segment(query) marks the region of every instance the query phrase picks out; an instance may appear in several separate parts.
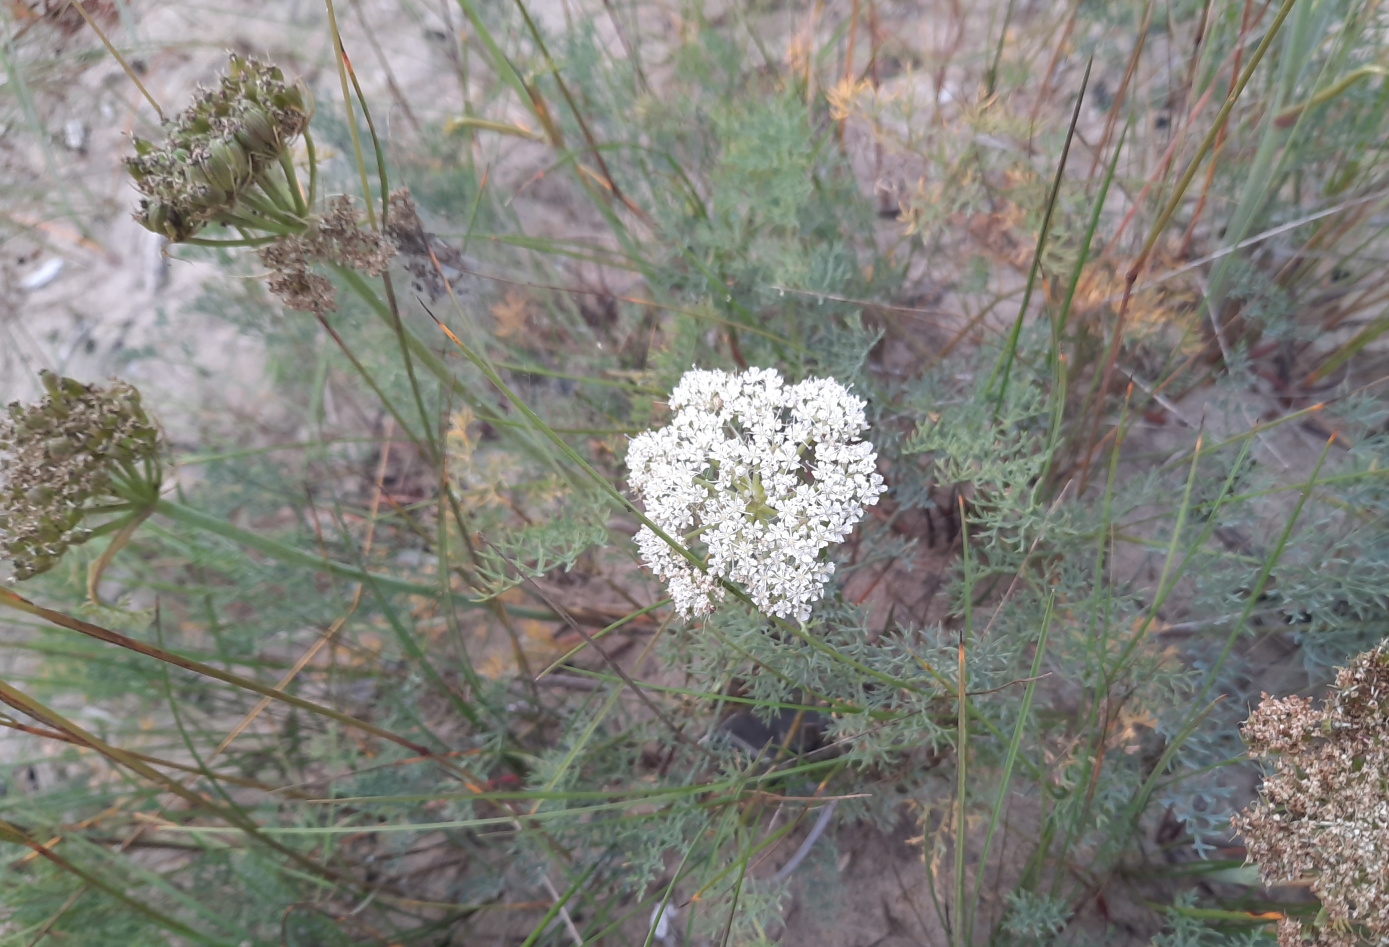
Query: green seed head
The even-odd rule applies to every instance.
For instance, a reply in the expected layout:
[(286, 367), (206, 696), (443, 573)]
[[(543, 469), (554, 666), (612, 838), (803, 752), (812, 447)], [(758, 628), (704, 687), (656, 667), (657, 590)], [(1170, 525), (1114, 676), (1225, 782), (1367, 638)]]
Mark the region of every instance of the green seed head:
[[(0, 421), (0, 558), (12, 561), (15, 579), (37, 575), (55, 565), (69, 546), (85, 541), (91, 533), (81, 524), (92, 504), (131, 503), (157, 495), (161, 444), (158, 430), (141, 406), (137, 391), (120, 382), (107, 387), (91, 386), (45, 371), (40, 378), (47, 396), (35, 405), (11, 404)], [(131, 481), (131, 470), (139, 471), (148, 480)]]
[(246, 184), (251, 172), (250, 158), (237, 142), (215, 141), (209, 146), (207, 155), (201, 163), (202, 174), (210, 184), (228, 194), (234, 194)]
[(255, 187), (258, 176), (278, 169), (295, 139), (305, 131), (312, 113), (306, 88), (301, 85), (287, 83), (278, 68), (232, 54), (227, 72), (215, 89), (203, 89), (180, 115), (166, 122), (166, 139), (158, 143), (135, 138), (133, 152), (124, 162), (144, 200), (135, 218), (145, 227), (176, 242), (192, 237), (210, 222), (255, 218), (240, 206), (242, 196)]

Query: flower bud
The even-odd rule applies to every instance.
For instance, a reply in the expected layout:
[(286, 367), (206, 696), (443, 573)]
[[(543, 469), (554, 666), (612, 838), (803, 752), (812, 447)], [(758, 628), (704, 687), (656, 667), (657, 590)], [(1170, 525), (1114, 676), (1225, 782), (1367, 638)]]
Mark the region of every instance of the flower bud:
[(147, 198), (141, 201), (140, 211), (136, 215), (136, 220), (148, 230), (160, 235), (172, 237), (168, 229), (168, 208), (163, 202)]
[(274, 123), (266, 110), (258, 106), (250, 106), (242, 118), (241, 128), (236, 134), (236, 141), (244, 147), (252, 156), (267, 159), (277, 159), (281, 146), (281, 142)]
[(236, 191), (239, 183), (238, 178), (232, 165), (222, 155), (209, 155), (201, 164), (199, 169), (201, 177), (214, 190), (221, 193), (230, 194)]
[(44, 553), (34, 557), (23, 564), (17, 564), (15, 570), (15, 578), (20, 581), (49, 570), (57, 561), (53, 555)]
[(189, 171), (190, 184), (189, 189), (193, 207), (198, 211), (199, 215), (210, 219), (221, 211), (230, 209), (235, 196), (233, 191), (210, 180), (202, 168), (194, 168)]

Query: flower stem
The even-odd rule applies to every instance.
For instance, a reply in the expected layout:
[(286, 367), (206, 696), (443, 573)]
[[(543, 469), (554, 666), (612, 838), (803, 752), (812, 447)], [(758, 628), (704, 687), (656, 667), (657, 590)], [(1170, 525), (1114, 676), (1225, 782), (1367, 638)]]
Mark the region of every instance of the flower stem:
[(129, 517), (96, 560), (88, 566), (87, 591), (89, 600), (92, 604), (100, 606), (105, 604), (99, 597), (98, 589), (102, 575), (120, 549), (124, 547), (136, 530), (151, 513), (152, 509), (147, 507)]
[[(221, 212), (212, 218), (213, 222), (245, 231), (262, 232), (282, 236), (288, 236), (300, 232), (302, 228), (297, 229), (258, 213), (247, 215), (241, 213)], [(235, 240), (231, 245), (255, 245)], [(254, 241), (262, 238), (242, 238), (247, 241)], [(198, 242), (195, 237), (182, 242)], [(273, 238), (262, 242), (273, 242)]]
[(297, 217), (307, 217), (309, 210), (309, 206), (300, 188), (293, 162), (292, 156), (288, 150), (282, 150), (280, 154), (280, 165), (284, 175), (288, 191), (292, 199)]
[[(249, 192), (241, 194), (240, 202), (253, 210), (265, 220), (273, 222), (284, 229), (286, 233), (293, 234), (302, 233), (307, 223), (288, 214), (268, 196), (262, 197)], [(265, 188), (264, 182), (258, 182)], [(271, 229), (266, 226), (260, 229)]]
[[(243, 529), (221, 519), (168, 499), (159, 498), (150, 510), (178, 522), (223, 537), (286, 564), (302, 566), (340, 578), (361, 582), (384, 593), (405, 593), (435, 598), (440, 592), (435, 586), (420, 584), (397, 577), (368, 571), (309, 552), (249, 530)], [(554, 619), (548, 610), (530, 609), (508, 605), (509, 614), (532, 618)], [(489, 607), (485, 603), (474, 602), (466, 598), (454, 598), (461, 604), (481, 608)]]
[(314, 207), (316, 199), (317, 177), (316, 152), (313, 138), (307, 126), (302, 134), (306, 150), (309, 170), (309, 177), (308, 192), (306, 200), (306, 206), (310, 211)]
[(181, 241), (185, 244), (208, 247), (227, 248), (254, 247), (264, 246), (274, 242), (277, 236), (268, 236), (255, 238), (246, 238), (231, 240), (224, 240), (196, 237), (188, 237)]

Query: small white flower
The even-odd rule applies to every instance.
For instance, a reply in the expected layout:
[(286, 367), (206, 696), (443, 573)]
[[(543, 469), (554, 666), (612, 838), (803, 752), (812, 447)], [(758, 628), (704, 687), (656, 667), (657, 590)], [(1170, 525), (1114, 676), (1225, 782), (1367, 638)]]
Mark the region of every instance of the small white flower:
[(687, 550), (695, 543), (706, 548), (706, 574), (644, 525), (635, 538), (643, 560), (666, 583), (676, 609), (686, 617), (708, 614), (725, 595), (720, 578), (741, 584), (761, 611), (776, 616), (808, 620), (812, 603), (820, 599), (835, 565), (820, 558), (828, 544), (843, 542), (869, 506), (885, 491), (872, 444), (858, 439), (867, 426), (862, 401), (833, 379), (810, 379), (788, 387), (777, 370), (752, 368), (741, 374), (696, 369), (685, 373), (670, 398), (673, 417), (665, 428), (643, 432), (631, 441), (627, 458), (632, 489), (645, 502), (647, 516)]

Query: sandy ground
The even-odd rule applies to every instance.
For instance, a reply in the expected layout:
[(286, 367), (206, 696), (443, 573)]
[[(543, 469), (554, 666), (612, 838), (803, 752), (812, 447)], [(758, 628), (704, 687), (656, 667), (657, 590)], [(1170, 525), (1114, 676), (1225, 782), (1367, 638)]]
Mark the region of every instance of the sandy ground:
[[(85, 29), (67, 33), (39, 20), (7, 22), (19, 70), (0, 75), (0, 171), (6, 193), (0, 226), (0, 401), (35, 396), (37, 371), (45, 368), (92, 382), (115, 374), (137, 384), (157, 411), (176, 444), (195, 444), (197, 428), (219, 412), (259, 413), (268, 407), (259, 346), (219, 319), (197, 313), (191, 305), (207, 280), (225, 278), (211, 265), (183, 260), (130, 218), (137, 197), (120, 164), (132, 134), (155, 135), (158, 116), (122, 70)], [(214, 82), (230, 48), (263, 56), (302, 76), (319, 101), (340, 101), (323, 4), (306, 0), (224, 3), (142, 2), (103, 23), (166, 113), (181, 108), (197, 84)], [(462, 98), (450, 56), (450, 39), (461, 27), (461, 16), (447, 4), (349, 3), (340, 3), (340, 29), (371, 102), (386, 103), (385, 128), (392, 137), (415, 122), (436, 123), (461, 111)], [(544, 22), (560, 27), (563, 13), (553, 1), (535, 8)]]

